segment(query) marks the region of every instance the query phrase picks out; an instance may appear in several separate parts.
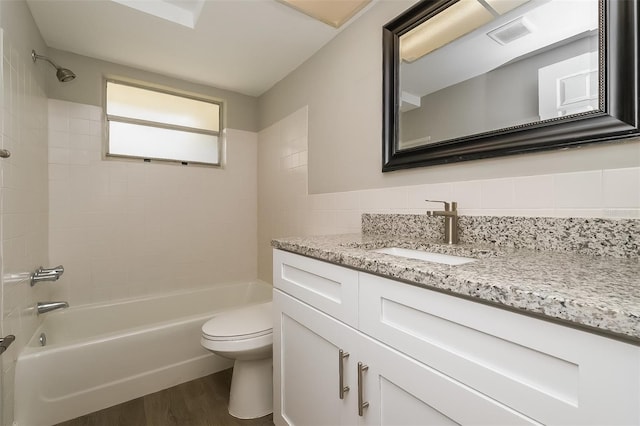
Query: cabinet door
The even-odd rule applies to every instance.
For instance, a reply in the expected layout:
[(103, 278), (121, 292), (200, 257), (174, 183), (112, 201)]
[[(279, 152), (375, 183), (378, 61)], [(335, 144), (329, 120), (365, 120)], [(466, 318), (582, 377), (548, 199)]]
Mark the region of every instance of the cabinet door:
[[(355, 351), (357, 333), (349, 327), (278, 290), (274, 290), (274, 422), (278, 425), (320, 426), (335, 425), (353, 425), (357, 423), (355, 370), (353, 360), (357, 358)], [(340, 362), (343, 366), (343, 385), (350, 388), (340, 400)], [(350, 354), (347, 358), (340, 359), (340, 349)]]
[(397, 426), (432, 425), (442, 426), (451, 425), (539, 425), (539, 424), (475, 390), (399, 352), (361, 334), (358, 341), (360, 355), (359, 360), (368, 367), (362, 373), (362, 400), (369, 404), (364, 410), (362, 419), (366, 425), (392, 425)]
[(360, 293), (360, 330), (421, 362), (511, 409), (544, 424), (617, 425), (640, 424), (640, 350), (637, 346), (459, 298), (367, 274), (360, 274), (360, 285), (368, 290)]

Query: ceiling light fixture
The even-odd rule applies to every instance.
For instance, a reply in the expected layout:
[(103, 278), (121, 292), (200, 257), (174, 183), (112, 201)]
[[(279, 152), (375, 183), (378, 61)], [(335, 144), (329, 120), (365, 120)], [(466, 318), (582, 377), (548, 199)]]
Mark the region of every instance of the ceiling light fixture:
[(278, 0), (278, 1), (295, 9), (309, 16), (335, 28), (339, 28), (367, 5), (372, 0), (342, 0), (338, 1), (334, 0)]
[(469, 33), (494, 19), (493, 14), (478, 1), (461, 1), (454, 4), (404, 35), (400, 39), (400, 46), (401, 58), (408, 62), (412, 62), (433, 51)]
[(400, 38), (400, 57), (407, 62), (412, 62), (426, 55), (479, 28), (506, 13), (530, 1), (531, 0), (468, 0), (457, 2), (438, 14), (432, 17)]

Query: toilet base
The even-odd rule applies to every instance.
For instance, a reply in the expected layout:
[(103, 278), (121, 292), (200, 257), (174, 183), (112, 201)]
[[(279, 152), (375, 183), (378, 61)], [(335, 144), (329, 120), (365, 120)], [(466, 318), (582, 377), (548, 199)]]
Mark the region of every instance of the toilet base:
[(229, 404), (229, 413), (234, 417), (241, 419), (251, 419), (260, 417), (273, 413), (273, 361), (271, 357), (265, 359), (253, 360), (235, 360), (232, 377)]

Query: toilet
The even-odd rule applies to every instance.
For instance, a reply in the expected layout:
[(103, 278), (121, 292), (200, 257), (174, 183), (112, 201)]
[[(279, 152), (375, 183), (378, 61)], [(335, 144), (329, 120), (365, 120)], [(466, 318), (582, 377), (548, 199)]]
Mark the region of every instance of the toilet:
[(222, 357), (235, 360), (233, 370), (229, 402), (229, 413), (236, 418), (249, 419), (265, 416), (273, 411), (273, 392), (272, 388), (273, 376), (272, 346), (273, 336), (272, 301), (267, 302), (221, 313), (205, 323), (202, 327), (201, 343), (203, 347)]

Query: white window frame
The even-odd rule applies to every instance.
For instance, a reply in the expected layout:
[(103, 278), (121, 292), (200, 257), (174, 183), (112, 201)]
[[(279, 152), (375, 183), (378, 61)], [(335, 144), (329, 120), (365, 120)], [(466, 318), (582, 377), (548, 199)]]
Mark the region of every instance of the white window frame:
[[(140, 159), (146, 162), (159, 162), (176, 163), (184, 165), (196, 165), (212, 167), (222, 167), (223, 142), (222, 138), (223, 132), (223, 108), (224, 104), (222, 101), (215, 99), (149, 85), (127, 82), (129, 81), (110, 78), (106, 78), (104, 81), (103, 97), (104, 111), (107, 123), (106, 130), (106, 139), (105, 156), (109, 157), (125, 159)], [(112, 83), (189, 99), (195, 100), (212, 104), (218, 105), (218, 131), (215, 131), (171, 124), (113, 115), (107, 113), (107, 87), (108, 83)], [(142, 156), (115, 154), (109, 152), (110, 141), (109, 126), (110, 121), (143, 126), (216, 136), (217, 140), (218, 162), (214, 163), (210, 162), (188, 161), (176, 159), (158, 158)]]

